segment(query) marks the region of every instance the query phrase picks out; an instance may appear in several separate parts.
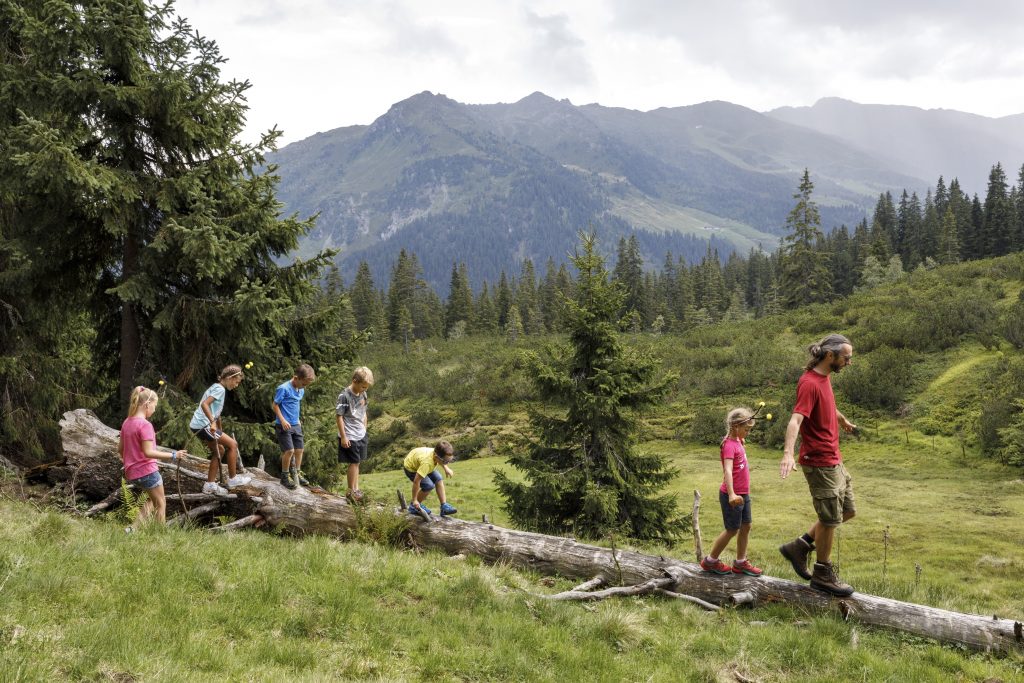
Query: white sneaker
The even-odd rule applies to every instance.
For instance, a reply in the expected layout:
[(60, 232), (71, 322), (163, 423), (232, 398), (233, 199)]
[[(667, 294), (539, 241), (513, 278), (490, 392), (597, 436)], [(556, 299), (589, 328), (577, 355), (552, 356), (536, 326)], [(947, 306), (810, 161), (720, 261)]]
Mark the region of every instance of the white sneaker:
[(243, 486), (247, 484), (251, 481), (252, 477), (250, 476), (244, 476), (240, 474), (236, 474), (236, 476), (232, 477), (227, 480), (226, 484), (229, 489), (231, 488)]
[(206, 494), (221, 495), (228, 495), (229, 491), (215, 482), (206, 482), (203, 487), (202, 492)]

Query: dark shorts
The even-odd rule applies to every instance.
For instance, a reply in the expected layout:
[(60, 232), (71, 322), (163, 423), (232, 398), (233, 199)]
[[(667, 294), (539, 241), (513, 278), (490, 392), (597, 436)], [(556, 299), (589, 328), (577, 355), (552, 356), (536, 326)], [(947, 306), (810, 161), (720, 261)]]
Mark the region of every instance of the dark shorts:
[(192, 433), (204, 442), (215, 442), (223, 434), (223, 430), (212, 430), (208, 427), (206, 428), (192, 429)]
[(276, 438), (282, 452), (294, 450), (300, 450), (304, 448), (303, 434), (301, 425), (293, 425), (290, 430), (284, 431), (279, 424), (275, 424), (275, 430)]
[[(434, 470), (425, 477), (422, 478), (420, 482), (420, 489), (423, 491), (431, 491), (442, 481), (442, 477), (438, 471)], [(415, 481), (416, 472), (408, 470), (403, 468), (405, 474), (410, 481)]]
[(842, 524), (844, 513), (855, 514), (855, 502), (852, 484), (852, 478), (842, 464), (829, 467), (819, 467), (801, 466), (813, 499), (813, 504), (819, 520), (824, 526), (835, 527)]
[(127, 481), (131, 484), (143, 490), (149, 490), (154, 489), (163, 485), (162, 477), (159, 472), (154, 472), (142, 477)]
[(363, 438), (355, 441), (349, 439), (349, 448), (342, 447), (340, 436), (338, 442), (338, 459), (339, 463), (358, 464), (366, 460), (368, 456), (368, 437), (364, 436)]
[(719, 499), (722, 511), (724, 525), (727, 530), (737, 530), (744, 524), (752, 524), (751, 499), (749, 494), (739, 494), (744, 500), (744, 505), (734, 507), (729, 504), (729, 497), (727, 493), (720, 491)]

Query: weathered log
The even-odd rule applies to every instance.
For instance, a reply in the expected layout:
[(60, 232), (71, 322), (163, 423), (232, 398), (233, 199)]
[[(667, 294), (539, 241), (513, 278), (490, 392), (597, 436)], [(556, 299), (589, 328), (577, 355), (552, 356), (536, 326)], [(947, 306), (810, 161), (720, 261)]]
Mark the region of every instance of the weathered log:
[[(648, 581), (671, 578), (671, 585), (660, 586), (714, 604), (729, 604), (732, 595), (747, 591), (757, 603), (783, 602), (822, 612), (837, 612), (845, 618), (981, 650), (1024, 652), (1021, 621), (961, 613), (859, 593), (839, 601), (802, 583), (770, 577), (720, 576), (702, 572), (697, 564), (676, 559), (584, 544), (571, 539), (520, 531), (443, 516), (428, 523), (410, 515), (409, 535), (419, 547), (440, 549), (451, 554), (472, 554), (492, 563), (501, 562), (549, 574), (584, 580), (599, 576), (610, 584), (640, 585)], [(276, 478), (250, 467), (251, 483), (233, 491), (241, 493), (238, 500), (223, 503), (237, 518), (257, 513), (263, 516), (269, 526), (291, 533), (347, 537), (356, 526), (357, 517), (346, 499), (317, 489), (285, 489)], [(102, 425), (90, 412), (81, 410), (66, 414), (62, 424), (75, 426), (65, 443), (76, 449), (66, 457), (111, 483), (104, 487), (92, 486), (102, 498), (118, 484), (120, 463), (107, 457), (112, 450), (116, 453), (116, 432)], [(206, 460), (188, 457), (181, 471), (205, 472)], [(103, 468), (89, 460), (103, 461)]]

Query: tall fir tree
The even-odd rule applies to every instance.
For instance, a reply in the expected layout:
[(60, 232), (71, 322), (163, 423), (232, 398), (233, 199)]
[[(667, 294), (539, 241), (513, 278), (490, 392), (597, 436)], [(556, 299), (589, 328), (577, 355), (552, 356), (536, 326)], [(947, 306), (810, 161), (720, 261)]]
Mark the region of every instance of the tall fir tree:
[(783, 238), (780, 283), (787, 307), (792, 308), (810, 303), (827, 301), (831, 297), (832, 287), (828, 264), (828, 255), (817, 250), (816, 245), (824, 239), (820, 226), (820, 216), (817, 206), (811, 197), (814, 185), (810, 179), (809, 171), (805, 169), (797, 193), (793, 195), (797, 202), (787, 218), (787, 227), (790, 232)]
[(510, 457), (510, 463), (524, 475), (524, 481), (516, 481), (498, 471), (494, 479), (508, 512), (517, 525), (549, 533), (571, 533), (593, 539), (613, 532), (644, 539), (674, 540), (685, 527), (672, 495), (659, 493), (673, 476), (663, 456), (637, 453), (634, 444), (640, 424), (637, 413), (658, 403), (667, 392), (672, 376), (656, 377), (656, 365), (649, 357), (623, 348), (617, 333), (624, 293), (618, 285), (610, 282), (593, 235), (582, 236), (582, 249), (573, 258), (578, 274), (575, 299), (566, 303), (566, 322), (570, 337), (569, 347), (546, 356), (534, 355), (530, 363), (539, 399), (550, 403), (555, 412), (530, 412), (537, 439)]
[[(223, 364), (244, 358), (269, 360), (284, 352), (303, 356), (325, 318), (299, 316), (299, 309), (313, 301), (314, 285), (331, 254), (285, 267), (277, 265), (312, 223), (279, 216), (274, 167), (264, 167), (264, 156), (280, 134), (273, 130), (251, 145), (238, 141), (245, 122), (247, 81), (221, 80), (219, 48), (174, 14), (173, 6), (108, 0), (27, 3), (2, 0), (0, 8), (4, 29), (0, 44), (0, 193), (4, 207), (0, 221), (0, 300), (8, 307), (0, 331), (4, 351), (47, 368), (69, 332), (93, 343), (86, 364), (102, 375), (116, 375), (118, 390), (104, 402), (105, 415), (118, 415), (133, 386), (164, 376), (188, 392), (207, 382)], [(33, 399), (19, 393), (24, 367), (0, 362), (5, 379), (34, 414)], [(39, 325), (43, 313), (52, 319)]]
[(1011, 249), (1014, 239), (1013, 229), (1014, 217), (1014, 208), (1010, 203), (1006, 175), (1000, 163), (995, 163), (990, 172), (982, 222), (981, 257), (1005, 255)]
[(465, 328), (473, 318), (473, 297), (468, 278), (468, 272), (465, 263), (457, 264), (453, 263), (449, 287), (449, 294), (445, 310), (445, 333), (447, 336), (460, 321)]

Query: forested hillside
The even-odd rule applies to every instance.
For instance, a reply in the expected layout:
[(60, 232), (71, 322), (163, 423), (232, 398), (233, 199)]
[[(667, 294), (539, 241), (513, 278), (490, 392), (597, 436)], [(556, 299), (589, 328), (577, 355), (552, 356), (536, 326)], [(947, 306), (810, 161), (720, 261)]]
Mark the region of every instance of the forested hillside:
[(303, 240), (302, 254), (325, 247), (340, 248), (339, 265), (350, 273), (364, 259), (379, 280), (402, 248), (418, 255), (426, 280), (435, 288), (444, 283), (451, 260), (465, 261), (474, 287), (530, 260), (539, 265), (549, 258), (564, 263), (580, 229), (593, 229), (607, 245), (626, 235), (635, 235), (646, 259), (659, 259), (668, 250), (692, 264), (710, 247), (724, 255), (759, 248), (769, 251), (776, 246), (789, 206), (788, 195), (803, 167), (814, 168), (825, 225), (859, 222), (879, 192), (924, 187), (924, 181), (894, 172), (889, 162), (881, 162), (833, 138), (724, 102), (642, 112), (589, 105), (580, 107), (536, 93), (513, 104), (464, 105), (438, 94), (422, 93), (396, 104), (372, 124), (325, 132), (289, 145), (270, 157), (282, 179), (279, 194), (288, 211), (318, 215), (317, 227)]

